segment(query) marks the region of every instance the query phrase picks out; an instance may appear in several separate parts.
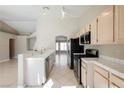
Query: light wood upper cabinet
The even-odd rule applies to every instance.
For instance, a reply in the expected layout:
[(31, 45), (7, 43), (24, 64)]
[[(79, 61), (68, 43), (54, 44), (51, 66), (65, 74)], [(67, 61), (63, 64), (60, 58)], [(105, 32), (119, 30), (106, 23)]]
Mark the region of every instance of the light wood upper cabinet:
[(97, 19), (95, 20), (91, 23), (91, 44), (97, 44), (98, 42), (98, 31), (97, 27), (98, 29), (97, 24)]
[(86, 28), (84, 27), (83, 27), (80, 32), (80, 35), (84, 34), (86, 32)]
[(117, 44), (124, 44), (124, 5), (119, 5), (114, 7), (115, 9), (115, 19), (114, 17), (115, 21), (114, 25), (115, 29), (114, 27), (115, 31), (115, 37), (116, 39), (115, 40)]
[(113, 7), (111, 7), (107, 9), (99, 16), (98, 17), (98, 43), (101, 44), (111, 44), (114, 42), (114, 38), (113, 40), (114, 36), (113, 38), (114, 34), (113, 31), (114, 33), (113, 25), (113, 15), (114, 17), (113, 13), (114, 15), (113, 11)]
[(90, 24), (87, 24), (85, 28), (86, 28), (86, 31), (84, 32), (89, 32), (90, 30)]

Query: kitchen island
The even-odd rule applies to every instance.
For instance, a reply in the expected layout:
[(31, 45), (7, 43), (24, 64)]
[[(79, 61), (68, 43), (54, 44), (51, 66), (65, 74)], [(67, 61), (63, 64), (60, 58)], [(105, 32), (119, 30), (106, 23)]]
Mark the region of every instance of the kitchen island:
[(23, 68), (24, 72), (23, 70), (24, 74), (24, 83), (25, 87), (38, 87), (43, 85), (47, 80), (52, 69), (54, 65), (55, 59), (55, 50), (51, 49), (49, 49), (45, 51), (41, 54), (40, 53), (35, 51), (36, 52), (29, 52), (26, 54), (25, 52), (24, 56), (24, 60), (25, 58), (24, 63), (24, 68), (23, 66), (24, 70)]

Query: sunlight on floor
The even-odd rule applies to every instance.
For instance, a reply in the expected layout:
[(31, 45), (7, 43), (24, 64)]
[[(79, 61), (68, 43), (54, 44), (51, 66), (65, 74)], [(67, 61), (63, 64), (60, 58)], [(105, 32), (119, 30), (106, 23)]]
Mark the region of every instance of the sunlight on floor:
[(54, 84), (51, 78), (43, 87), (43, 88), (47, 87), (48, 88), (52, 88), (53, 84)]
[(78, 88), (82, 86), (78, 84), (74, 75), (74, 74), (73, 70), (70, 70), (67, 64), (67, 55), (65, 54), (58, 54), (60, 55), (56, 55), (56, 61), (53, 69), (49, 76), (49, 79), (48, 80), (43, 87), (44, 88)]
[[(43, 87), (44, 88), (52, 88), (55, 83), (54, 82), (51, 78)], [(71, 86), (67, 85), (63, 86), (65, 85), (61, 86), (61, 88), (76, 88), (76, 86)]]

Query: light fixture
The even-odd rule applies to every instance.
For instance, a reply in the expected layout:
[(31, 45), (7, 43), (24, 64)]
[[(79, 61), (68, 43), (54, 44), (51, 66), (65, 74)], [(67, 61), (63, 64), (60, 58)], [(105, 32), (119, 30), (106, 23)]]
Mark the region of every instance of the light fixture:
[(66, 17), (65, 16), (65, 10), (64, 12), (65, 8), (63, 6), (61, 12), (62, 14), (62, 18)]
[(43, 15), (46, 15), (46, 12), (51, 8), (47, 7), (43, 7), (42, 10), (43, 8)]

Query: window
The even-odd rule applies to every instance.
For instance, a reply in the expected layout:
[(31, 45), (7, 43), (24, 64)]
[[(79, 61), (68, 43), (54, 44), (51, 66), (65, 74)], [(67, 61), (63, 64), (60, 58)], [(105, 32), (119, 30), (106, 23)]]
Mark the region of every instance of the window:
[(56, 49), (58, 52), (59, 48), (59, 44), (60, 43), (56, 42)]
[(67, 42), (56, 42), (56, 51), (60, 51), (59, 52), (63, 51), (67, 51)]
[(60, 50), (63, 51), (67, 51), (67, 43), (65, 42), (61, 42), (60, 45)]

